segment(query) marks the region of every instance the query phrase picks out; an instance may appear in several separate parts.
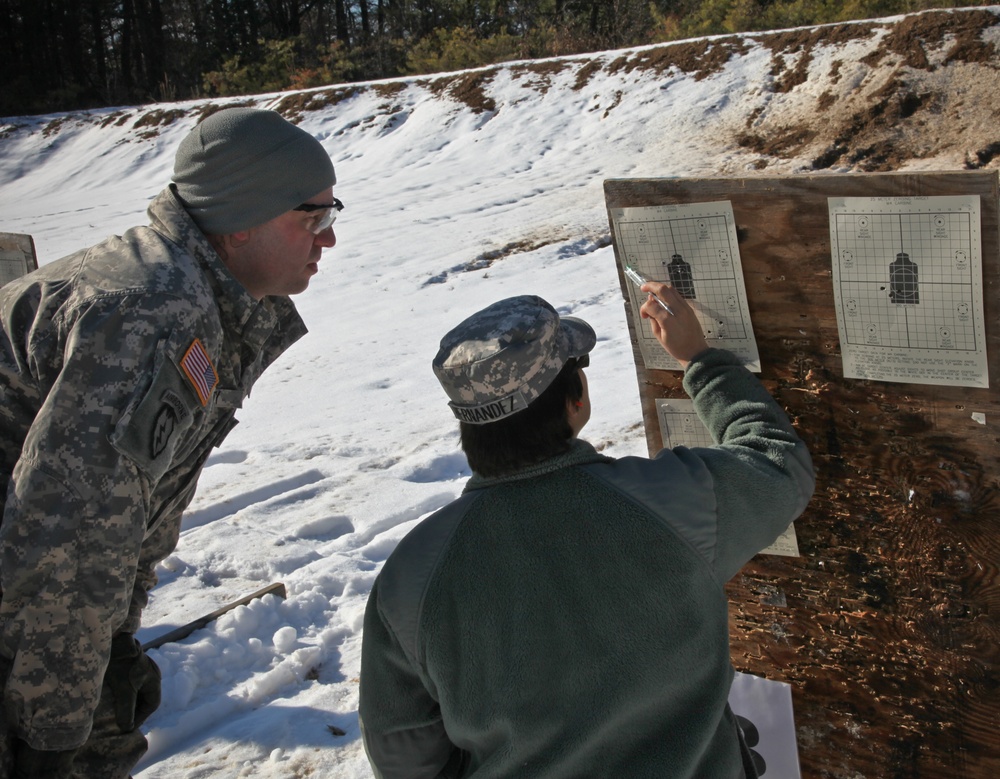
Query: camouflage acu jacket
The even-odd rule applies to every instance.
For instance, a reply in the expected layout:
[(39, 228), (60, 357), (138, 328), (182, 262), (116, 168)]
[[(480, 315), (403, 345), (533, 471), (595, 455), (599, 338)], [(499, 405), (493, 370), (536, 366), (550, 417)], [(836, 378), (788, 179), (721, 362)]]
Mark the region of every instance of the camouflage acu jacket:
[(81, 745), (88, 737), (114, 632), (135, 630), (155, 577), (153, 567), (177, 545), (182, 510), (188, 505), (206, 457), (236, 424), (234, 413), (262, 371), (306, 330), (288, 298), (270, 298), (258, 303), (236, 282), (168, 187), (149, 206), (150, 223), (48, 265), (0, 289), (0, 653), (13, 664), (3, 692), (9, 726), (37, 749), (69, 749)]

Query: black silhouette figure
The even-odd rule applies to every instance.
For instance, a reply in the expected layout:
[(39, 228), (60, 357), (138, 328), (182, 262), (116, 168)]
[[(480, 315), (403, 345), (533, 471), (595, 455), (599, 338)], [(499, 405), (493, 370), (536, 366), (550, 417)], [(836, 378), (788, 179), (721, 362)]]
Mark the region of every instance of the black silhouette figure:
[(890, 277), (890, 301), (895, 304), (919, 304), (918, 271), (918, 266), (910, 260), (909, 255), (903, 251), (896, 255), (896, 260), (889, 265)]
[(740, 715), (735, 715), (737, 720), (738, 725), (742, 731), (745, 743), (749, 749), (756, 771), (758, 777), (763, 777), (766, 772), (766, 763), (762, 756), (752, 748), (758, 745), (760, 738), (758, 729), (750, 720)]
[(690, 264), (683, 259), (681, 255), (673, 254), (667, 269), (671, 282), (674, 287), (684, 298), (691, 299), (695, 299), (696, 295), (694, 286), (692, 273)]

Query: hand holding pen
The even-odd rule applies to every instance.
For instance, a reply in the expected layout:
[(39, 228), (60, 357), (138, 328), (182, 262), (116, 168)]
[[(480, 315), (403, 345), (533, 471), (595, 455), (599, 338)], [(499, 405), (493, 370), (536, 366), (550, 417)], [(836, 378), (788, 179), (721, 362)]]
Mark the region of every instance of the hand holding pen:
[(655, 299), (663, 309), (667, 311), (671, 316), (675, 314), (668, 305), (661, 299), (648, 290), (643, 289), (643, 285), (647, 284), (648, 280), (637, 271), (630, 266), (626, 265), (624, 271), (626, 275), (641, 291), (645, 291)]
[[(640, 307), (640, 316), (650, 321), (653, 334), (667, 352), (685, 368), (692, 359), (709, 348), (700, 324), (693, 310), (679, 292), (669, 284), (647, 280), (626, 265), (626, 275), (639, 286), (640, 290), (647, 293), (647, 299)], [(638, 276), (641, 281), (640, 285), (633, 276)]]

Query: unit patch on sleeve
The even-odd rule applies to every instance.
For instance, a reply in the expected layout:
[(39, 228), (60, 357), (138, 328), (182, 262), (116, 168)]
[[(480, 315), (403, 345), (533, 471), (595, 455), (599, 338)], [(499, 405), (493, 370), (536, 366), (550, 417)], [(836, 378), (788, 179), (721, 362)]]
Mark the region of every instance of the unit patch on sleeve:
[(218, 375), (205, 349), (200, 340), (196, 338), (189, 347), (180, 363), (183, 370), (199, 398), (203, 406), (207, 405), (215, 388), (218, 384)]
[(150, 456), (154, 461), (165, 451), (170, 442), (171, 437), (179, 426), (179, 421), (189, 415), (180, 398), (174, 393), (168, 391), (163, 394), (161, 409), (156, 414), (150, 441)]
[(185, 437), (196, 421), (196, 415), (203, 414), (198, 399), (187, 388), (190, 380), (176, 362), (163, 360), (152, 377), (148, 387), (140, 387), (124, 411), (110, 438), (111, 442), (121, 454), (128, 458), (154, 483), (160, 480), (173, 463), (176, 450), (186, 441)]

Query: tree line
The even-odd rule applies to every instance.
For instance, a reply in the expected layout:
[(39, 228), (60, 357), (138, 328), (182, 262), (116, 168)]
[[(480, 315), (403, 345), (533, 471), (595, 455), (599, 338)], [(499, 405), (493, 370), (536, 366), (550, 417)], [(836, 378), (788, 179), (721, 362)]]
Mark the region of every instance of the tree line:
[(217, 96), (239, 95), (463, 69), (513, 60), (586, 53), (708, 35), (768, 30), (894, 15), (936, 7), (988, 5), (992, 3), (950, 3), (943, 0), (0, 0), (0, 48), (4, 58), (0, 80), (0, 115), (9, 116)]

